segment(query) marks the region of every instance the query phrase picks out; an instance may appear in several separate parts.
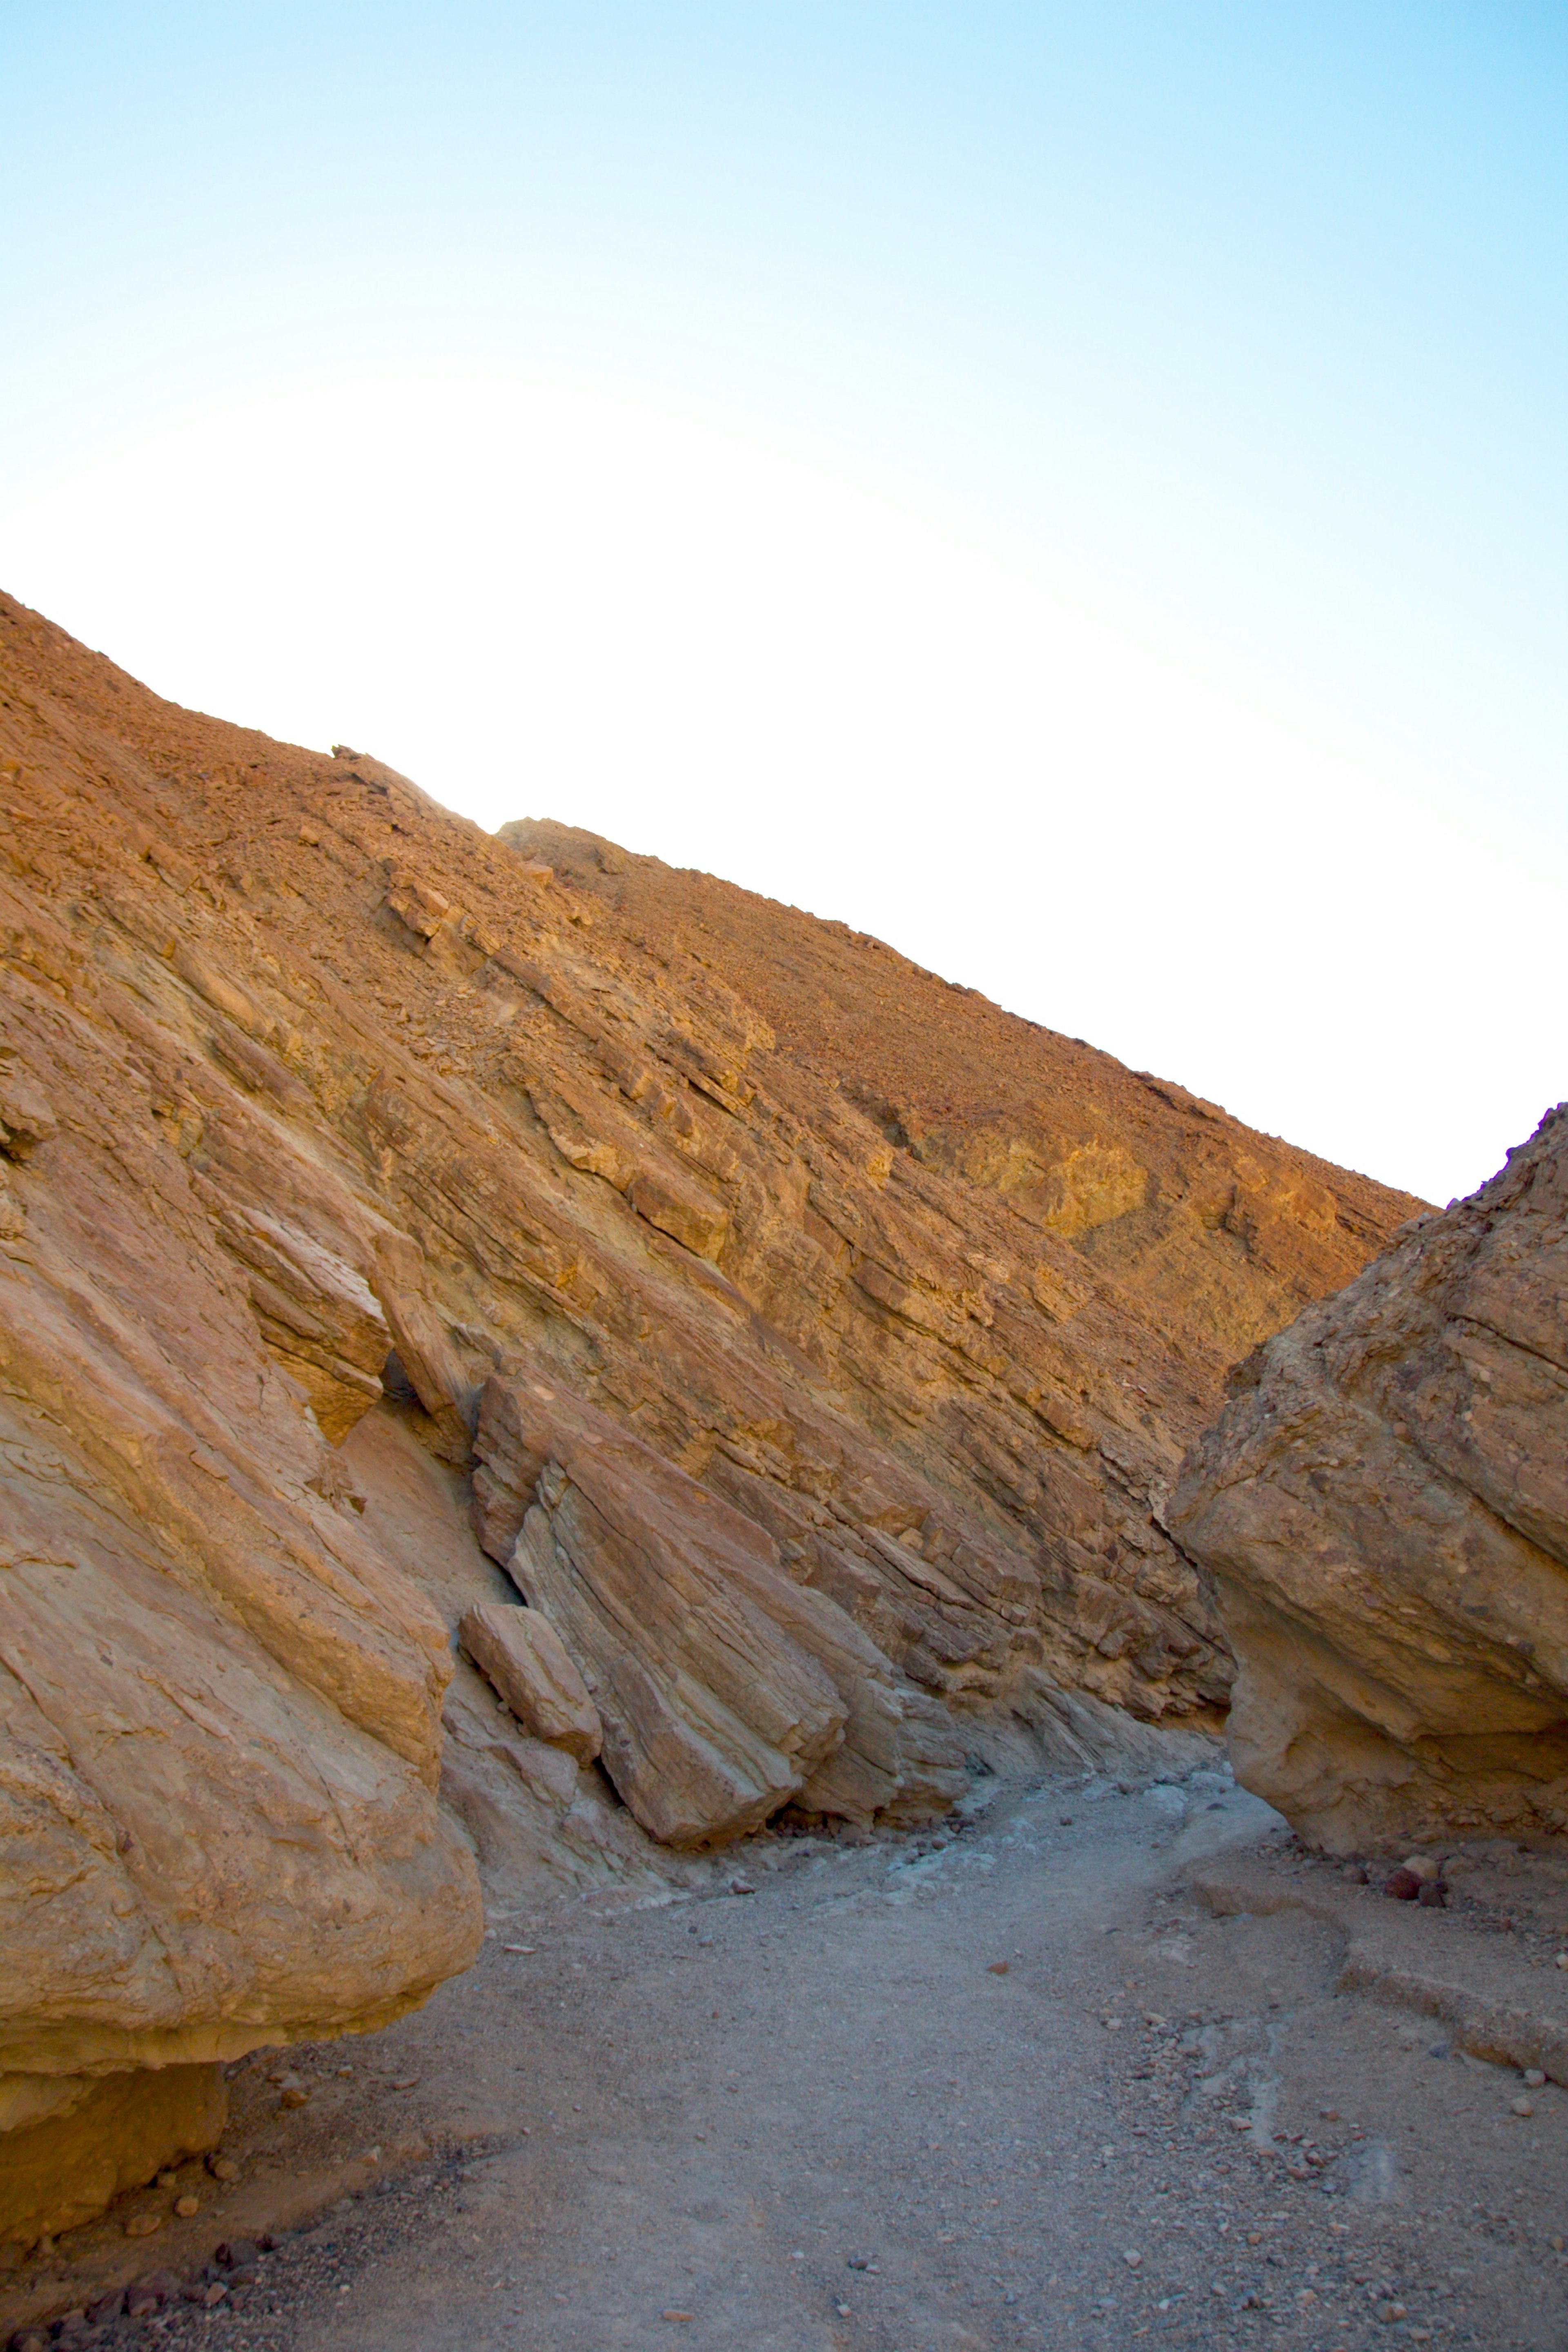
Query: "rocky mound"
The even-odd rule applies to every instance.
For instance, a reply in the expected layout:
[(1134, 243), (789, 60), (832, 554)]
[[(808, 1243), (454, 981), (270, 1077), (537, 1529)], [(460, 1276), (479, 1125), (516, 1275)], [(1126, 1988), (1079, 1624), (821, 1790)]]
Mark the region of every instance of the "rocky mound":
[[(595, 847), (593, 887), (449, 814), (372, 759), (317, 756), (169, 706), (22, 607), (0, 598), (0, 1427), (9, 1500), (0, 1590), (1, 1806), (14, 1854), (0, 1933), (0, 2128), (78, 2134), (102, 2180), (215, 2130), (214, 2064), (258, 2043), (375, 2025), (468, 1960), (480, 1927), (475, 1862), (547, 1854), (569, 1871), (627, 1866), (637, 1849), (588, 1751), (656, 1835), (710, 1844), (789, 1801), (862, 1819), (948, 1801), (963, 1720), (1078, 1726), (1097, 1699), (1157, 1721), (1216, 1722), (1231, 1666), (1206, 1591), (1156, 1517), (1182, 1450), (1213, 1411), (1225, 1359), (1358, 1265), (1413, 1205), (1242, 1129), (1223, 1115), (799, 915)], [(534, 1717), (504, 1707), (453, 1646), (470, 1611), (521, 1604), (466, 1525), (478, 1432), (484, 1538), (568, 1654), (505, 1626), (468, 1641)], [(0, 2230), (62, 2224), (38, 2196)], [(166, 2070), (141, 2110), (122, 2077)], [(29, 2143), (29, 2179), (48, 2178), (48, 2142)], [(192, 2086), (173, 2121), (172, 2069)]]
[(1568, 1831), (1568, 1106), (1560, 1106), (1471, 1200), (1414, 1223), (1394, 1248), (1339, 1297), (1310, 1309), (1239, 1368), (1231, 1403), (1185, 1462), (1168, 1524), (1214, 1577), (1240, 1667), (1229, 1731), (1237, 1773), (1316, 1843), (1342, 1853), (1503, 1832), (1540, 1837)]

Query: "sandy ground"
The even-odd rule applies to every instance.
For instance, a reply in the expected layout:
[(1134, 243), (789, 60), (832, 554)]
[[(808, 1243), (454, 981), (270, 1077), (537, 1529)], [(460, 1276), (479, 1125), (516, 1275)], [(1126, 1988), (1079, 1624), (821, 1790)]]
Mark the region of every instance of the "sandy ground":
[[(300, 2181), (347, 2190), (260, 2258), (255, 2279), (207, 2311), (187, 2303), (100, 2332), (101, 2342), (161, 2340), (174, 2352), (946, 2352), (957, 2348), (1280, 2346), (1318, 2352), (1376, 2344), (1542, 2347), (1568, 2345), (1563, 2230), (1568, 2093), (1464, 2054), (1430, 2018), (1335, 1989), (1344, 1938), (1300, 1911), (1216, 1917), (1186, 1883), (1194, 1867), (1279, 1865), (1289, 1844), (1273, 1815), (1208, 1770), (1178, 1784), (991, 1781), (991, 1803), (960, 1833), (843, 1844), (763, 1838), (736, 1853), (734, 1877), (755, 1892), (560, 1897), (500, 1922), (474, 1971), (380, 2039), (246, 2062), (229, 2143), (244, 2178), (228, 2190), (188, 2167), (205, 2211), (150, 2240), (145, 2256), (194, 2277), (214, 2241), (301, 2203)], [(1469, 1932), (1452, 1916), (1421, 1914), (1436, 1940)], [(279, 2100), (292, 2073), (308, 2098), (286, 2111)]]

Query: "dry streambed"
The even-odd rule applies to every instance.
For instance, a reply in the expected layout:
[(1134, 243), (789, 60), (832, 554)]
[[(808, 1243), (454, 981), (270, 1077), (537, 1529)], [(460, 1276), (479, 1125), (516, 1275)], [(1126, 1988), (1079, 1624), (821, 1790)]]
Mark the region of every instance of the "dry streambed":
[[(945, 2347), (1279, 2345), (1316, 2352), (1374, 2344), (1558, 2346), (1568, 2320), (1561, 2243), (1568, 2094), (1466, 2053), (1462, 2030), (1390, 2000), (1337, 1991), (1348, 1940), (1325, 1892), (1342, 1880), (1300, 1857), (1267, 1810), (1203, 1771), (1184, 1782), (993, 1784), (993, 1802), (962, 1832), (852, 1844), (763, 1838), (743, 1850), (732, 1877), (755, 1890), (661, 1902), (602, 1895), (499, 1921), (477, 1969), (377, 2041), (248, 2062), (237, 2082), (236, 2182), (193, 2177), (134, 2202), (164, 2217), (142, 2260), (168, 2275), (158, 2308), (65, 2326), (62, 2340), (240, 2352), (549, 2352), (690, 2346), (692, 2352), (945, 2352)], [(1522, 2006), (1563, 1986), (1548, 1956), (1472, 1903), (1473, 1916), (1384, 1906), (1428, 1941), (1428, 1974), (1510, 1965)], [(15, 2285), (54, 2314), (126, 2259), (126, 2211)], [(174, 2195), (196, 2193), (202, 2212), (174, 2219)]]

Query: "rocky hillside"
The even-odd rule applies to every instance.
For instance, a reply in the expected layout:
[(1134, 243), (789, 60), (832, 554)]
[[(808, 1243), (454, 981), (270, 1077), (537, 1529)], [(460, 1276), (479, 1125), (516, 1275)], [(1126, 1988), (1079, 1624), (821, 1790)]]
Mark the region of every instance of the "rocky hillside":
[(1002, 1196), (1016, 1249), (1027, 1250), (1031, 1230), (1072, 1243), (1079, 1261), (1130, 1293), (1133, 1310), (1205, 1385), (1311, 1301), (1342, 1286), (1395, 1223), (1423, 1205), (1245, 1127), (1177, 1083), (1128, 1069), (1106, 1054), (1005, 1013), (978, 993), (914, 965), (879, 940), (763, 898), (703, 873), (675, 869), (559, 824), (519, 819), (498, 836), (550, 865), (563, 880), (595, 896), (635, 938), (683, 941), (694, 957), (765, 1017), (781, 1053), (842, 1093), (920, 1166)]
[[(1022, 1023), (832, 927), (573, 836), (493, 841), (371, 758), (316, 755), (170, 706), (23, 607), (0, 598), (0, 1428), (9, 1501), (0, 1587), (1, 1817), (19, 1863), (0, 1895), (0, 2125), (52, 2180), (49, 2132), (73, 2122), (78, 2206), (163, 2145), (212, 2131), (214, 2062), (259, 2042), (375, 2024), (467, 1963), (480, 1928), (476, 1866), (629, 1867), (643, 1832), (700, 1848), (794, 1803), (864, 1821), (949, 1802), (976, 1726), (1026, 1725), (1059, 1742), (1099, 1700), (1153, 1721), (1217, 1722), (1231, 1669), (1208, 1595), (1156, 1517), (1182, 1451), (1214, 1410), (1226, 1361), (1380, 1248), (1415, 1204), (1245, 1130), (1207, 1104)], [(506, 1603), (509, 1668), (478, 1623), (465, 1638), (491, 1681), (455, 1659), (458, 1622)], [(124, 2069), (161, 2068), (157, 2128), (126, 2105)]]
[(1185, 1464), (1170, 1524), (1216, 1580), (1241, 1666), (1230, 1739), (1237, 1772), (1317, 1842), (1342, 1853), (1468, 1837), (1494, 1829), (1538, 1839), (1568, 1832), (1568, 1105), (1563, 1105), (1472, 1199), (1423, 1221), (1342, 1294), (1309, 1310), (1237, 1371), (1230, 1405)]

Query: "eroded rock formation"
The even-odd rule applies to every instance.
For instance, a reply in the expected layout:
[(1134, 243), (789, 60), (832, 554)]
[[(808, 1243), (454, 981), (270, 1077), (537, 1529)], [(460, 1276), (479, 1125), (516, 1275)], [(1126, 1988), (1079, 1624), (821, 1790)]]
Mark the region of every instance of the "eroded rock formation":
[(458, 1629), (463, 1649), (526, 1730), (546, 1744), (562, 1748), (582, 1764), (593, 1763), (603, 1748), (603, 1724), (582, 1675), (549, 1618), (534, 1608), (480, 1602), (465, 1613)]
[[(774, 1720), (729, 1706), (706, 1654), (697, 1677), (742, 1722), (732, 1827), (788, 1795), (857, 1815), (940, 1795), (956, 1715), (1023, 1719), (1062, 1739), (1092, 1698), (1158, 1721), (1217, 1721), (1230, 1665), (1205, 1589), (1157, 1517), (1183, 1448), (1212, 1412), (1226, 1358), (1355, 1269), (1414, 1204), (1246, 1131), (1210, 1106), (1003, 1013), (833, 927), (636, 860), (621, 903), (601, 845), (592, 885), (479, 833), (372, 759), (312, 754), (170, 706), (19, 605), (0, 598), (0, 1426), (7, 1502), (0, 1570), (0, 1790), (8, 1854), (0, 1907), (0, 2089), (17, 2125), (128, 2069), (210, 2064), (255, 2043), (373, 2025), (467, 1962), (479, 1927), (471, 1846), (436, 1797), (447, 1694), (446, 1789), (487, 1857), (529, 1805), (533, 1852), (608, 1853), (588, 1775), (499, 1706), (451, 1650), (461, 1614), (501, 1588), (458, 1525), (481, 1390), (541, 1381), (646, 1450), (642, 1519), (680, 1508), (731, 1531), (723, 1572), (789, 1696)], [(607, 1607), (593, 1472), (572, 1448), (513, 1492), (524, 1584), (595, 1676), (626, 1790), (654, 1790), (647, 1727), (590, 1611)], [(691, 1731), (684, 1662), (662, 1646), (659, 1703)], [(418, 1494), (393, 1424), (419, 1432), (436, 1485)]]
[(951, 1806), (963, 1789), (963, 1754), (944, 1711), (894, 1670), (886, 1655), (827, 1594), (790, 1580), (767, 1530), (601, 1414), (535, 1377), (486, 1384), (477, 1437), (476, 1515), (481, 1539), (582, 1664), (604, 1727), (605, 1768), (626, 1803), (653, 1837), (679, 1848), (718, 1844), (759, 1826), (788, 1801), (856, 1822), (917, 1820)]
[(1239, 1368), (1227, 1410), (1186, 1460), (1168, 1524), (1215, 1580), (1240, 1667), (1229, 1731), (1237, 1773), (1316, 1842), (1340, 1852), (1385, 1848), (1485, 1832), (1560, 1836), (1568, 1827), (1568, 1106), (1561, 1106), (1472, 1199), (1416, 1223), (1342, 1295), (1309, 1309)]

